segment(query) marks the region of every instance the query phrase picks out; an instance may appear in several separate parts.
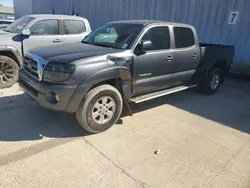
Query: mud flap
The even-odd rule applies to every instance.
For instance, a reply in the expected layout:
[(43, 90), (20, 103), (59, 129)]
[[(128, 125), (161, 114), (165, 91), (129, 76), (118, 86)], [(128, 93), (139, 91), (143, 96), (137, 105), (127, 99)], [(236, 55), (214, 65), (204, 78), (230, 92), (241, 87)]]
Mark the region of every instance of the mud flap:
[(124, 100), (124, 105), (126, 108), (126, 110), (129, 116), (133, 116), (133, 114), (132, 109), (131, 109), (127, 100)]

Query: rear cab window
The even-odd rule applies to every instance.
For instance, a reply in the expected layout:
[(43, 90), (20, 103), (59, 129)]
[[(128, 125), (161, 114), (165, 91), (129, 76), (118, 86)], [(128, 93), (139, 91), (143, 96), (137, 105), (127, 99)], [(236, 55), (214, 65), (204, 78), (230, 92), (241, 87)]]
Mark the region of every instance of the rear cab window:
[(195, 45), (195, 40), (193, 30), (191, 28), (181, 27), (174, 27), (174, 31), (175, 45), (176, 48), (187, 48), (192, 46)]
[(86, 27), (84, 22), (80, 20), (63, 20), (63, 24), (64, 32), (65, 35), (78, 34), (80, 34), (86, 32)]

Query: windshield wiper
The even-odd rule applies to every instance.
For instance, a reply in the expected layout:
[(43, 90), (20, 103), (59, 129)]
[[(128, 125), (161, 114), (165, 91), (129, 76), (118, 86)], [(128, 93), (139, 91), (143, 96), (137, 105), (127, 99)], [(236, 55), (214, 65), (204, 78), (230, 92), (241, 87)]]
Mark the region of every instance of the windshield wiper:
[(86, 41), (82, 41), (82, 43), (86, 44), (90, 44), (90, 43)]
[(100, 43), (94, 43), (93, 45), (105, 47), (112, 48), (114, 48), (113, 45), (104, 44)]
[(86, 44), (99, 46), (111, 48), (114, 48), (113, 45), (111, 45), (100, 43), (90, 43), (86, 41), (82, 41), (82, 43)]

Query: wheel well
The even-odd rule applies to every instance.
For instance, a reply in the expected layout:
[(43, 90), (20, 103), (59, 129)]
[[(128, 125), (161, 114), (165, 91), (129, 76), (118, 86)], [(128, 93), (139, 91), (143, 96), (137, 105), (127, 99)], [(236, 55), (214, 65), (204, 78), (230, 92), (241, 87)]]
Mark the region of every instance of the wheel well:
[(6, 56), (14, 60), (18, 65), (20, 68), (20, 64), (17, 58), (14, 54), (13, 52), (9, 51), (2, 51), (1, 50), (0, 55)]
[(91, 87), (90, 90), (101, 85), (107, 84), (112, 86), (116, 88), (116, 89), (122, 93), (122, 80), (119, 78), (111, 78), (113, 79), (109, 79), (98, 83)]
[(228, 67), (227, 66), (227, 61), (219, 61), (221, 62), (217, 62), (215, 65), (215, 67), (220, 69), (222, 72), (223, 73), (225, 73), (226, 72)]
[(222, 74), (222, 78), (220, 82), (221, 82), (221, 85), (224, 81), (224, 80), (226, 73), (228, 70), (227, 61), (219, 61), (221, 62), (217, 62), (215, 65), (215, 67), (220, 69)]

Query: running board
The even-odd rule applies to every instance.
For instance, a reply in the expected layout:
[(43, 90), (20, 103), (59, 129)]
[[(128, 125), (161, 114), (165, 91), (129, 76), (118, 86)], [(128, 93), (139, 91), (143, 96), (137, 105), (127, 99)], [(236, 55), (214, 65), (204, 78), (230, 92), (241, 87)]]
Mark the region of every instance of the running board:
[(153, 99), (161, 97), (167, 95), (181, 91), (196, 87), (198, 85), (191, 85), (189, 86), (179, 86), (177, 87), (164, 90), (153, 93), (152, 93), (145, 95), (140, 96), (133, 98), (132, 98), (128, 101), (134, 103), (139, 103)]

